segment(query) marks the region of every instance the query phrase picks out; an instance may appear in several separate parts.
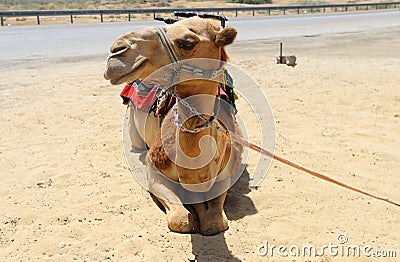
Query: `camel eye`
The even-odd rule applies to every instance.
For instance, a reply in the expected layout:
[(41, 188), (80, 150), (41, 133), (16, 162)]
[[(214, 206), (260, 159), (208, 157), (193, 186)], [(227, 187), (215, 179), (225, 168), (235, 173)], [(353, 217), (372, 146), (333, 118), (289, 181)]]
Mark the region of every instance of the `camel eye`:
[(175, 40), (175, 43), (178, 48), (181, 49), (188, 51), (190, 51), (198, 44), (199, 40), (196, 38), (187, 38), (185, 39), (179, 38)]

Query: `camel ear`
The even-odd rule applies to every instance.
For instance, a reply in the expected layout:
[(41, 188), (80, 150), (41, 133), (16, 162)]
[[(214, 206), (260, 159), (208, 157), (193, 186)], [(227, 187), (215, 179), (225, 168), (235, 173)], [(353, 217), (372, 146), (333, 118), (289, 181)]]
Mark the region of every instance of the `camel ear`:
[(217, 34), (215, 42), (216, 42), (216, 45), (221, 47), (224, 46), (231, 44), (235, 39), (237, 34), (237, 30), (233, 28), (229, 27), (227, 27)]

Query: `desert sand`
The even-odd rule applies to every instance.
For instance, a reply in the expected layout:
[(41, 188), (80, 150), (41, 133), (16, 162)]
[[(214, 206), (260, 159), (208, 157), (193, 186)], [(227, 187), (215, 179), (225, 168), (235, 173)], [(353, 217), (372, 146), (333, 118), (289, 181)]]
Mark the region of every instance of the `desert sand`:
[[(102, 76), (108, 50), (104, 50), (104, 54), (96, 57), (80, 57), (47, 61), (27, 61), (15, 64), (2, 64), (3, 70), (0, 76), (0, 175), (0, 256), (2, 261), (220, 261), (367, 261), (373, 258), (334, 256), (327, 251), (322, 257), (281, 257), (276, 252), (263, 257), (258, 254), (258, 247), (267, 240), (269, 245), (303, 246), (345, 245), (372, 246), (372, 252), (397, 250), (397, 261), (400, 256), (400, 208), (356, 193), (318, 179), (274, 161), (264, 180), (255, 191), (246, 187), (252, 166), (229, 194), (226, 205), (230, 228), (225, 232), (213, 237), (173, 233), (168, 230), (164, 215), (153, 202), (148, 193), (139, 186), (128, 169), (122, 150), (122, 121), (125, 111), (119, 95), (122, 86), (111, 86)], [(357, 33), (269, 40), (260, 42), (237, 43), (228, 48), (232, 62), (253, 77), (269, 100), (276, 122), (276, 153), (296, 162), (353, 185), (400, 202), (400, 92), (400, 29), (393, 28), (382, 31), (369, 31)], [(295, 68), (275, 64), (279, 41), (285, 43), (285, 54), (296, 54), (298, 64)], [(340, 245), (337, 239), (342, 233), (348, 241)], [(396, 258), (384, 258), (383, 261), (396, 261)]]

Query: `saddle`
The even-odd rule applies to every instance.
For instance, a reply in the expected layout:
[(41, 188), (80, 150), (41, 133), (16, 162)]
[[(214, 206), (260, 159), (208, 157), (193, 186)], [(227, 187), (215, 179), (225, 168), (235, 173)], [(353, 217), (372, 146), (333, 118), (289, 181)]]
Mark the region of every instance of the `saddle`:
[[(120, 95), (124, 105), (132, 105), (135, 109), (152, 114), (157, 117), (160, 116), (165, 116), (174, 105), (176, 103), (176, 99), (158, 84), (143, 80), (137, 79), (132, 82), (125, 85)], [(225, 100), (231, 107), (232, 114), (235, 115), (237, 112), (235, 101), (237, 96), (234, 90), (233, 81), (232, 77), (228, 74), (227, 70), (224, 70), (224, 83), (219, 83), (220, 95), (221, 99)]]

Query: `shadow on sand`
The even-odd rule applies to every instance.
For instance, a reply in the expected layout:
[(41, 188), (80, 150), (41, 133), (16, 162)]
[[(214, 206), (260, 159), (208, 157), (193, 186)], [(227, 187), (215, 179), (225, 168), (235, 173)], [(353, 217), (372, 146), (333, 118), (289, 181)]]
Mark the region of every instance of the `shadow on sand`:
[[(199, 234), (191, 234), (192, 252), (195, 257), (195, 261), (201, 262), (206, 261), (241, 261), (232, 254), (227, 245), (225, 237), (225, 232), (224, 232), (214, 236), (203, 236)], [(225, 204), (225, 211), (229, 221), (240, 219), (248, 215), (252, 215), (258, 213), (251, 199), (246, 194), (250, 193), (249, 184), (250, 177), (246, 168), (238, 181), (229, 189)], [(229, 232), (229, 228), (226, 232)]]
[[(233, 255), (229, 249), (226, 242), (225, 235), (230, 229), (215, 236), (203, 236), (199, 234), (191, 234), (192, 249), (192, 253), (196, 259), (190, 261), (202, 262), (209, 261), (241, 261)], [(249, 186), (250, 177), (246, 167), (236, 183), (229, 189), (224, 207), (227, 217), (229, 221), (241, 219), (246, 216), (256, 214), (257, 211), (253, 202), (247, 195), (250, 191)], [(165, 209), (159, 201), (151, 194), (154, 201), (164, 213)]]

